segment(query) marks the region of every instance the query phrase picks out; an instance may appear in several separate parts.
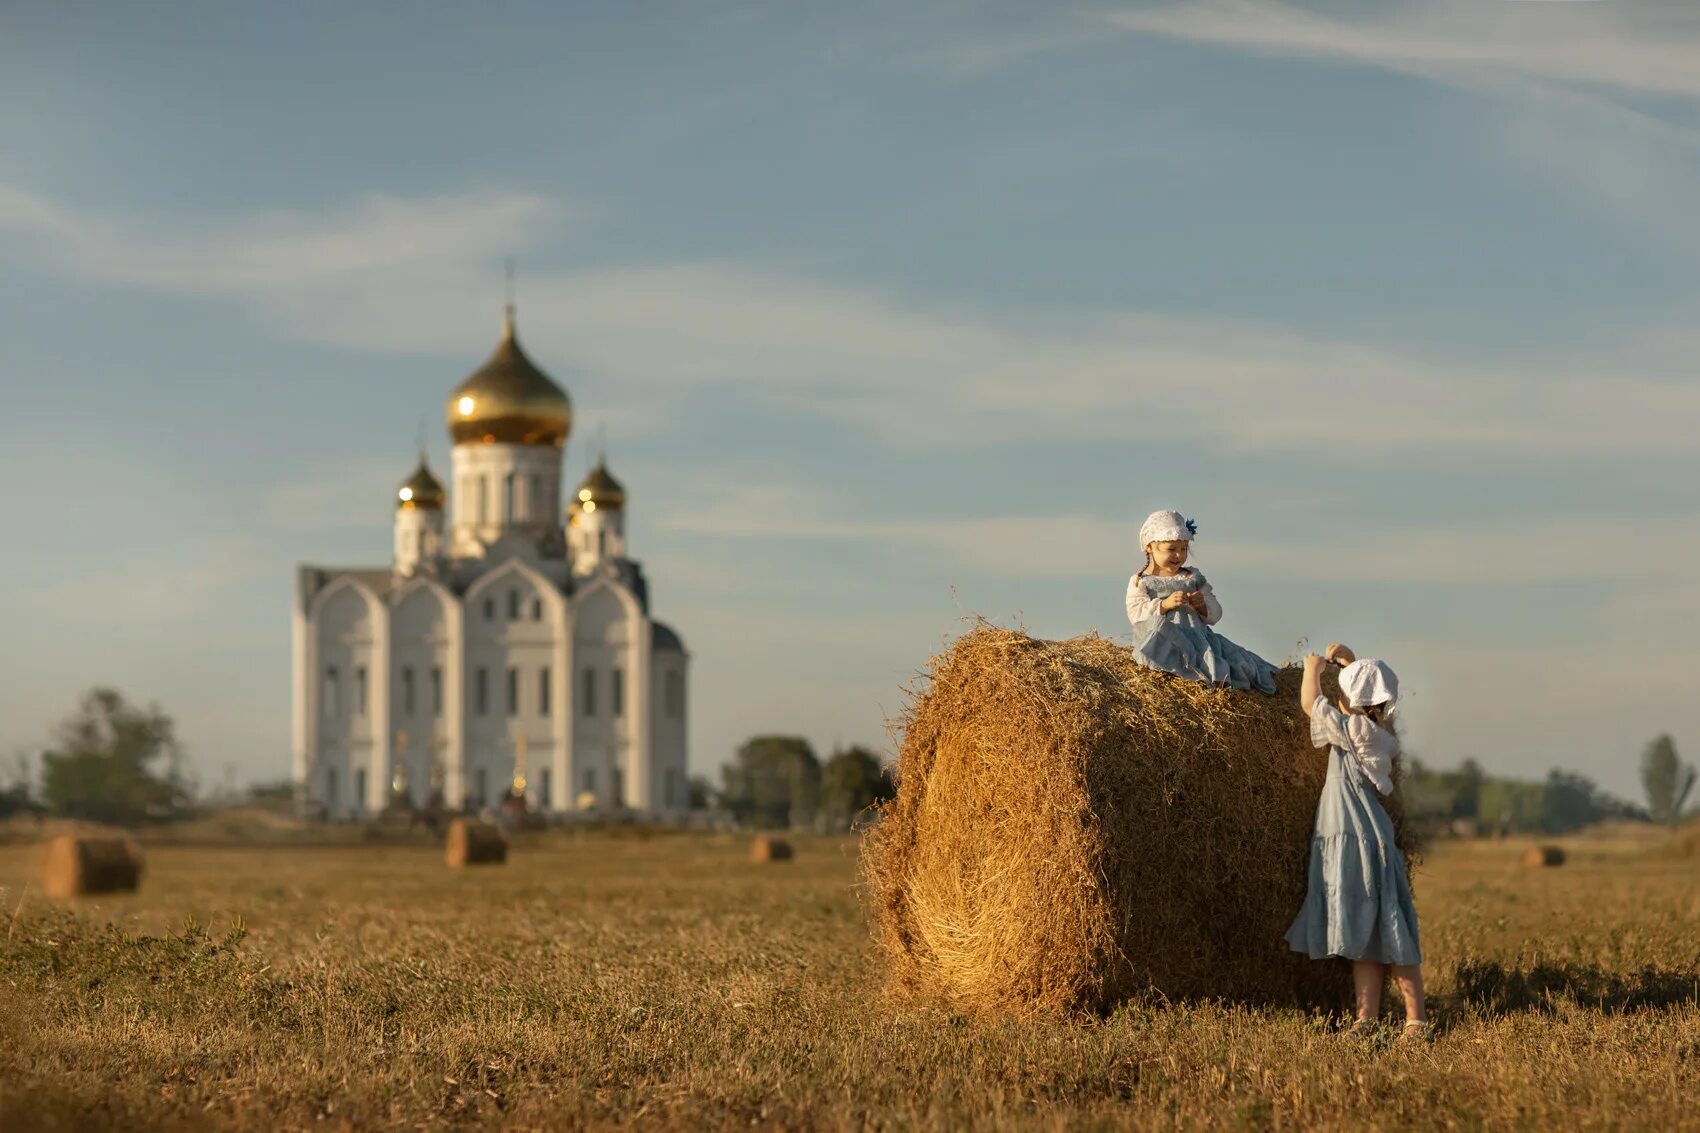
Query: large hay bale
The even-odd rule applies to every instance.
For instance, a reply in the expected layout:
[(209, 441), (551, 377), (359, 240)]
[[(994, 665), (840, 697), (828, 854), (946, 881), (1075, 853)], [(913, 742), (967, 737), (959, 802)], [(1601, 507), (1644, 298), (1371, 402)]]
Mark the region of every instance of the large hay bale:
[(1056, 643), (982, 625), (934, 660), (929, 685), (915, 695), (904, 720), (896, 794), (863, 842), (862, 867), (879, 941), (898, 987), (941, 994), (962, 1006), (1048, 1012), (1099, 1010), (1141, 993), (1341, 1007), (1350, 1000), (1349, 967), (1342, 961), (1315, 962), (1291, 952), (1283, 938), (1305, 895), (1314, 816), (1326, 771), (1326, 752), (1310, 746), (1308, 720), (1297, 702), (1298, 670), (1282, 670), (1278, 697), (1208, 687), (1138, 666), (1129, 649), (1092, 635)]
[(42, 883), (44, 891), (50, 896), (62, 899), (106, 893), (135, 891), (139, 886), (143, 865), (141, 851), (131, 839), (120, 837), (83, 837), (62, 834), (49, 843), (43, 864)]
[(794, 853), (792, 845), (784, 839), (761, 833), (753, 839), (750, 848), (750, 859), (754, 862), (771, 862), (792, 860)]
[(1528, 868), (1558, 867), (1566, 862), (1566, 853), (1562, 847), (1550, 845), (1530, 847), (1523, 856), (1523, 865)]
[(504, 863), (507, 855), (508, 843), (501, 830), (496, 825), (465, 818), (456, 818), (449, 824), (445, 850), (445, 861), (450, 868), (459, 868), (472, 865)]

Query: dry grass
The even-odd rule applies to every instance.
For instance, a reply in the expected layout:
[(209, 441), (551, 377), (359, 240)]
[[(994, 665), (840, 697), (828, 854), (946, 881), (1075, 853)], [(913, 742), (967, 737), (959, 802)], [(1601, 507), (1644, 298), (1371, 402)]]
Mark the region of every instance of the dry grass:
[(690, 1128), (905, 1129), (1311, 1128), (1700, 1129), (1700, 862), (1592, 852), (1573, 842), (1565, 869), (1523, 871), (1520, 842), (1437, 851), (1419, 871), (1417, 894), (1442, 1038), (1430, 1048), (1350, 1043), (1322, 1017), (1283, 1007), (1130, 1004), (1096, 1025), (955, 1016), (939, 1008), (891, 1004), (854, 888), (854, 849), (829, 840), (796, 839), (797, 858), (782, 870), (750, 864), (744, 837), (520, 836), (504, 870), (447, 872), (435, 846), (213, 850), (150, 846), (148, 883), (138, 895), (89, 900), (68, 915), (21, 887), (34, 876), (30, 849), (0, 850), (0, 1129)]
[(1315, 963), (1291, 952), (1282, 938), (1305, 894), (1312, 829), (1328, 755), (1311, 744), (1308, 718), (1297, 703), (1299, 671), (1281, 671), (1279, 696), (1213, 688), (1141, 667), (1128, 649), (1093, 634), (1056, 643), (981, 624), (934, 660), (929, 681), (904, 719), (896, 799), (887, 806), (864, 860), (878, 933), (900, 987), (941, 994), (964, 1008), (1047, 1012), (1104, 1011), (1131, 997), (1232, 999), (1241, 1002), (1340, 1006), (1350, 1000), (1349, 971), (1343, 962)]

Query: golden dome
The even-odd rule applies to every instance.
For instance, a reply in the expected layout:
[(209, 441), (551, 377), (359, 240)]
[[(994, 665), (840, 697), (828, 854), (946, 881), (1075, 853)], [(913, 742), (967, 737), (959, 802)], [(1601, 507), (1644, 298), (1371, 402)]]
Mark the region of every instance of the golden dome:
[(609, 473), (603, 457), (583, 481), (576, 493), (571, 506), (574, 511), (593, 512), (599, 509), (610, 509), (617, 510), (623, 508), (626, 499), (624, 487)]
[(445, 422), (454, 443), (511, 443), (562, 447), (571, 429), (572, 411), (570, 397), (531, 361), (519, 346), (514, 328), (513, 308), (507, 308), (501, 341), (485, 363), (451, 392), (445, 406)]
[(436, 510), (441, 510), (446, 499), (443, 487), (430, 470), (422, 453), (419, 464), (414, 472), (399, 488), (397, 494), (397, 510), (417, 508)]

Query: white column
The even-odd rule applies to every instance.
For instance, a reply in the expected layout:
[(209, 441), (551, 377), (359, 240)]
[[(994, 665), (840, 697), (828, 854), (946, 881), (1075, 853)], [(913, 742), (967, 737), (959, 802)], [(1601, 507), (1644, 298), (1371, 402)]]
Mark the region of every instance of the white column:
[(547, 803), (551, 810), (563, 812), (573, 810), (577, 787), (572, 780), (574, 765), (572, 754), (572, 740), (574, 732), (574, 692), (577, 684), (573, 679), (574, 653), (572, 644), (574, 629), (573, 611), (568, 599), (564, 595), (559, 599), (560, 613), (554, 620), (555, 647), (552, 651), (552, 700), (556, 708), (553, 724), (554, 739), (551, 796)]
[(449, 808), (458, 810), (464, 805), (466, 793), (465, 757), (466, 745), (465, 682), (467, 638), (465, 630), (465, 600), (457, 599), (450, 606), (445, 627), (448, 640), (445, 650), (444, 683), (444, 801)]
[(388, 602), (380, 602), (374, 617), (368, 696), (369, 721), (373, 731), (366, 787), (366, 798), (362, 801), (368, 815), (381, 814), (387, 803), (389, 790), (393, 734), (391, 728), (392, 715), (390, 691), (392, 650), (391, 646), (392, 624)]
[(630, 722), (628, 743), (630, 755), (627, 794), (627, 805), (645, 815), (655, 811), (654, 782), (654, 755), (650, 714), (652, 675), (652, 629), (647, 617), (634, 617), (633, 638), (628, 647), (627, 718)]

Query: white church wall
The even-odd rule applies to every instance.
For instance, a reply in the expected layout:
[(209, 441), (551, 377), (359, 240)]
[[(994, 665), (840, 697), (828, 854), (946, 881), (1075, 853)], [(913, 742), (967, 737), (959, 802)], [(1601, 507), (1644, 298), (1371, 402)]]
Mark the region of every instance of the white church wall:
[(562, 700), (561, 596), (541, 576), (514, 561), (484, 577), (468, 590), (465, 600), (466, 648), (466, 760), (470, 798), (487, 804), (497, 802), (510, 789), (515, 775), (517, 737), (524, 735), (527, 793), (537, 805), (545, 804), (544, 789), (555, 794), (558, 734), (555, 718), (567, 709)]
[(507, 444), (460, 444), (451, 452), (453, 492), (452, 499), (453, 543), (456, 554), (472, 554), (514, 526), (538, 532), (559, 525), (560, 505), (561, 450), (546, 446)]
[(433, 769), (441, 765), (446, 770), (450, 747), (451, 631), (452, 598), (433, 584), (421, 583), (403, 592), (391, 610), (391, 678), (392, 760), (401, 764), (411, 802), (422, 805), (430, 794)]
[(653, 654), (650, 710), (653, 774), (652, 787), (655, 809), (665, 811), (686, 809), (689, 801), (686, 739), (687, 691), (685, 677), (685, 656), (669, 652)]
[(371, 766), (375, 745), (375, 686), (382, 686), (374, 678), (376, 600), (352, 583), (334, 583), (317, 604), (311, 620), (315, 627), (317, 671), (313, 676), (316, 689), (318, 749), (312, 776), (315, 793), (333, 817), (352, 817), (369, 811), (372, 791)]
[(575, 795), (593, 793), (600, 808), (624, 803), (624, 783), (632, 771), (628, 754), (633, 696), (631, 649), (635, 634), (634, 624), (640, 615), (631, 596), (604, 580), (585, 589), (575, 598), (573, 625), (574, 704), (572, 752)]

